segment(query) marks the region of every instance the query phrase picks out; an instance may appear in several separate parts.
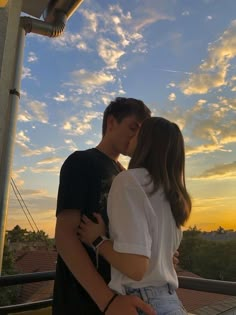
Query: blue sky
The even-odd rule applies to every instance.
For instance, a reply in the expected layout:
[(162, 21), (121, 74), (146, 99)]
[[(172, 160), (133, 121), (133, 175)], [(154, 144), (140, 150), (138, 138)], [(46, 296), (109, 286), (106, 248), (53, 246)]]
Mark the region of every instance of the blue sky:
[[(191, 1), (163, 0), (103, 1), (85, 0), (68, 22), (64, 35), (55, 39), (32, 34), (27, 35), (26, 40), (22, 78), (22, 87), (12, 176), (39, 228), (44, 230), (52, 236), (54, 232), (56, 199), (60, 167), (67, 156), (75, 150), (82, 150), (96, 145), (101, 137), (102, 113), (109, 102), (117, 96), (134, 97), (143, 100), (152, 110), (154, 115), (163, 116), (178, 123), (184, 135), (186, 144), (186, 154), (187, 184), (193, 200), (193, 214), (186, 227), (195, 225), (204, 230), (216, 229), (220, 225), (226, 228), (236, 229), (236, 199), (235, 195), (236, 179), (236, 96), (236, 4), (235, 0), (205, 0)], [(11, 190), (8, 218), (8, 229), (17, 224), (30, 230), (30, 228)], [(121, 156), (121, 161), (126, 164), (128, 160)]]

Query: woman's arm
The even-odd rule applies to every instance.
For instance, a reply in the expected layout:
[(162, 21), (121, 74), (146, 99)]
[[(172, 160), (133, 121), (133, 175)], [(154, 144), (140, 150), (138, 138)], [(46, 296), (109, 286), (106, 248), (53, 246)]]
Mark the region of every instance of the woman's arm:
[[(101, 255), (115, 268), (133, 280), (140, 281), (143, 277), (148, 267), (149, 263), (149, 258), (145, 256), (141, 255), (125, 253), (118, 252), (113, 249), (113, 241), (109, 240), (105, 240), (97, 249), (100, 255)], [(80, 240), (89, 245), (93, 247), (93, 241), (99, 236), (105, 235), (105, 225), (102, 218), (100, 214), (94, 213), (98, 223), (95, 223), (85, 216), (82, 217), (82, 221), (80, 225), (78, 235), (79, 233)]]
[(149, 258), (144, 256), (134, 254), (122, 253), (118, 252), (113, 249), (113, 242), (110, 240), (105, 240), (98, 248), (99, 254), (103, 256), (112, 266), (130, 278), (136, 281), (138, 281), (142, 280), (147, 269), (149, 264)]

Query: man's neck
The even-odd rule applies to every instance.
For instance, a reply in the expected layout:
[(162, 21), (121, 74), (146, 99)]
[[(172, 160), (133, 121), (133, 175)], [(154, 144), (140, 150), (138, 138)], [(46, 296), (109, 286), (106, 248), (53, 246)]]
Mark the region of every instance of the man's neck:
[(117, 161), (119, 157), (119, 153), (115, 152), (114, 151), (111, 147), (112, 146), (110, 146), (103, 141), (101, 141), (96, 147), (97, 149), (106, 155), (110, 158), (115, 161)]

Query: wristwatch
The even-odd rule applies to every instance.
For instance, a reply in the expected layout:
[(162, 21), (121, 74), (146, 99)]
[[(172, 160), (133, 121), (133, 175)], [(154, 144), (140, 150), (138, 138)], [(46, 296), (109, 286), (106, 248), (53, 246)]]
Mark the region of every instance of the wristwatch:
[(92, 243), (93, 246), (95, 250), (98, 249), (98, 248), (104, 241), (109, 240), (106, 236), (98, 236)]

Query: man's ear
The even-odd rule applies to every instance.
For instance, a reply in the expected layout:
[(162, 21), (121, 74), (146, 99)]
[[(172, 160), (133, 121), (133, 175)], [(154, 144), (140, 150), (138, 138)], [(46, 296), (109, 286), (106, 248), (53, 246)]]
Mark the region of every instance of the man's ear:
[(114, 125), (115, 119), (113, 115), (108, 115), (107, 120), (107, 130), (110, 131), (111, 131)]

